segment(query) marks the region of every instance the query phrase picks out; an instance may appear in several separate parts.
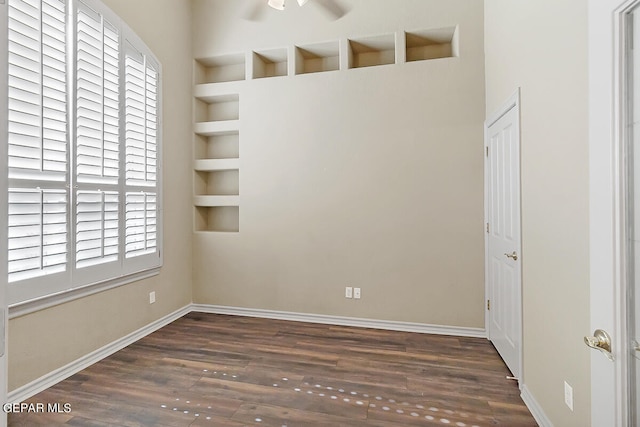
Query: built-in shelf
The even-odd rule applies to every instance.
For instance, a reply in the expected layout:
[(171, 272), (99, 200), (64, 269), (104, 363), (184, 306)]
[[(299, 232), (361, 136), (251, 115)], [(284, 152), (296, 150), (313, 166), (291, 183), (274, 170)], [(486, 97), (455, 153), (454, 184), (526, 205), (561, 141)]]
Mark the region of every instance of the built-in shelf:
[(282, 76), (286, 76), (288, 72), (288, 56), (286, 47), (281, 49), (276, 49), (253, 52), (253, 78), (255, 79)]
[(245, 55), (244, 53), (223, 55), (195, 60), (194, 79), (196, 84), (225, 82), (245, 80), (246, 76)]
[(239, 98), (238, 94), (223, 94), (225, 95), (209, 96), (197, 98), (196, 97), (194, 113), (196, 122), (222, 121), (239, 120)]
[(196, 206), (194, 210), (194, 227), (196, 231), (205, 232), (239, 232), (239, 206), (218, 206), (214, 207)]
[(194, 206), (205, 207), (237, 206), (239, 206), (239, 195), (195, 195), (194, 198)]
[(299, 74), (314, 73), (339, 70), (340, 66), (339, 44), (336, 40), (335, 42), (329, 42), (316, 44), (296, 46), (295, 53), (295, 73)]
[(193, 144), (194, 162), (193, 186), (194, 230), (200, 232), (239, 232), (240, 170), (240, 96), (244, 89), (258, 83), (249, 81), (280, 76), (310, 74), (400, 63), (411, 62), (458, 56), (458, 31), (456, 26), (446, 28), (410, 31), (308, 44), (298, 44), (292, 48), (281, 48), (250, 51), (248, 55), (244, 53), (222, 55), (194, 60), (193, 114), (194, 126)]
[(239, 132), (239, 120), (226, 120), (224, 121), (218, 121), (198, 122), (194, 124), (194, 133), (204, 136), (227, 135), (231, 134), (235, 134)]
[(457, 56), (457, 44), (456, 27), (445, 28), (417, 31), (405, 32), (406, 48), (406, 61), (409, 62), (436, 59)]
[(193, 193), (194, 217), (194, 230), (201, 232), (239, 232), (239, 163), (240, 89), (247, 77), (246, 55), (241, 53), (196, 59), (194, 63), (193, 111), (194, 127), (193, 143), (194, 163)]
[(193, 97), (208, 103), (214, 102), (218, 100), (231, 99), (238, 99), (240, 90), (242, 86), (243, 82), (226, 82), (222, 83), (206, 83), (194, 85)]
[(239, 195), (239, 169), (224, 169), (222, 170), (196, 170), (194, 180), (194, 193), (197, 197), (201, 195), (208, 196), (235, 196)]
[(206, 159), (239, 159), (239, 132), (233, 132), (226, 134), (219, 134), (211, 136), (195, 135), (194, 140), (194, 156), (195, 160)]
[(239, 163), (240, 163), (238, 158), (229, 158), (227, 159), (200, 159), (194, 161), (194, 170), (199, 171), (220, 171), (239, 170)]
[(393, 64), (395, 63), (395, 34), (389, 34), (378, 36), (354, 39), (349, 39), (348, 46), (349, 50), (348, 54), (349, 68), (357, 68)]

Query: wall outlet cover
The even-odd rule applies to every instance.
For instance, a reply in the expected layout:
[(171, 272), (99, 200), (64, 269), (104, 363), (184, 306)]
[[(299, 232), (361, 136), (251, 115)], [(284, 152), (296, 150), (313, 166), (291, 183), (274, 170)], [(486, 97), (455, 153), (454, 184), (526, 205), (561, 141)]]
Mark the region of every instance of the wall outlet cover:
[(573, 411), (573, 389), (565, 380), (564, 385), (564, 391), (565, 403), (570, 410)]

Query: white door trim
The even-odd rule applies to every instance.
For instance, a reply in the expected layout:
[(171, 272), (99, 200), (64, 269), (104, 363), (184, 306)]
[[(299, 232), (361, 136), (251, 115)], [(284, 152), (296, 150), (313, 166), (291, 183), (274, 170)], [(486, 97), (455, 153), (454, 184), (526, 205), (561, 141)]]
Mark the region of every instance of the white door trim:
[[(484, 173), (484, 222), (486, 225), (489, 221), (488, 197), (489, 199), (489, 171), (487, 165), (486, 151), (489, 145), (489, 128), (513, 109), (516, 109), (518, 146), (521, 146), (520, 115), (520, 88), (517, 88), (514, 92), (497, 111), (490, 115), (485, 122), (484, 127), (484, 148), (485, 152)], [(487, 308), (487, 302), (490, 298), (489, 273), (489, 243), (488, 234), (485, 229), (484, 235), (485, 239), (485, 320), (485, 329), (487, 334), (487, 338), (491, 340), (490, 312)], [(519, 312), (520, 318), (520, 335), (518, 353), (518, 374), (519, 386), (522, 390), (524, 383), (523, 358), (523, 340), (522, 277), (520, 277), (520, 308)], [(520, 235), (520, 246), (516, 251), (522, 258), (522, 250), (521, 229), (517, 231)], [(518, 173), (520, 176), (520, 164), (518, 167)], [(518, 201), (521, 206), (521, 199)]]
[[(8, 147), (6, 143), (8, 132), (8, 71), (7, 67), (8, 61), (8, 46), (7, 42), (8, 36), (8, 9), (6, 0), (0, 0), (0, 32), (3, 36), (0, 43), (0, 141), (6, 141), (0, 144), (0, 189), (0, 197), (6, 202), (7, 198), (7, 169), (3, 166), (7, 164)], [(7, 250), (7, 218), (8, 214), (5, 203), (0, 203), (0, 242), (0, 314), (3, 318), (0, 325), (4, 329), (0, 331), (0, 339), (4, 345), (4, 355), (0, 356), (0, 404), (7, 403), (8, 374), (7, 353), (8, 309), (6, 297), (8, 269)], [(0, 427), (5, 427), (7, 423), (7, 417), (5, 412), (0, 409)]]
[(625, 12), (638, 0), (589, 0), (589, 147), (590, 285), (591, 329), (584, 334), (591, 335), (596, 328), (605, 329), (612, 336), (612, 352), (616, 360), (611, 362), (599, 352), (591, 350), (591, 421), (593, 426), (628, 426), (627, 405), (626, 353), (624, 349), (627, 341), (625, 318), (626, 309), (624, 296), (626, 268), (624, 264), (624, 238), (625, 200), (623, 151), (625, 142), (623, 124), (625, 71), (623, 37)]

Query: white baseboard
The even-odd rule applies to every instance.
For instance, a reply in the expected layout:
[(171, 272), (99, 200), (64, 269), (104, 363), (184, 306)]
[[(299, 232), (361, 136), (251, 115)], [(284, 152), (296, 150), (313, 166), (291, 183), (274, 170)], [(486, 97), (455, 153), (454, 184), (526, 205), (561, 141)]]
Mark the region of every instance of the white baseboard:
[(187, 314), (191, 311), (191, 304), (184, 307), (157, 320), (113, 342), (78, 359), (35, 380), (9, 393), (7, 399), (9, 403), (18, 403), (23, 401), (67, 378), (131, 344)]
[(486, 338), (486, 331), (481, 328), (457, 327), (406, 322), (358, 318), (279, 311), (201, 304), (192, 304), (192, 311), (208, 313), (232, 315), (304, 322), (368, 328), (398, 331), (470, 337)]
[(458, 336), (487, 338), (485, 329), (477, 328), (455, 327), (404, 322), (301, 313), (199, 304), (190, 304), (127, 335), (109, 344), (8, 393), (8, 403), (18, 403), (27, 399), (101, 360), (191, 312), (199, 312), (243, 316), (335, 325), (359, 327), (398, 331)]
[(552, 423), (546, 415), (544, 411), (527, 387), (526, 385), (523, 385), (521, 389), (521, 397), (527, 407), (540, 427), (554, 427)]

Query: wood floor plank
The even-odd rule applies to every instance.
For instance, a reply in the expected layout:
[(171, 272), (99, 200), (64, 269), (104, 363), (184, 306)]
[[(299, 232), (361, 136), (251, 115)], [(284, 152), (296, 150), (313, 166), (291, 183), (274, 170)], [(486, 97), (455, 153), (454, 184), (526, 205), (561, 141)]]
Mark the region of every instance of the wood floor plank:
[(454, 425), (458, 427), (535, 426), (535, 421), (520, 398), (517, 383), (505, 379), (509, 372), (491, 344), (486, 339), (421, 334), (212, 314), (191, 313), (33, 397), (29, 402), (69, 402), (72, 408), (71, 413), (9, 413), (9, 426), (81, 426), (94, 427), (117, 426), (197, 427), (212, 426), (321, 426), (374, 427)]
[(288, 427), (305, 426), (323, 427), (348, 426), (353, 427), (370, 426), (366, 419), (361, 419), (347, 418), (334, 415), (304, 411), (288, 408), (266, 405), (243, 405), (238, 412), (234, 415), (233, 419), (241, 422), (245, 425), (275, 426), (280, 427), (284, 425)]

